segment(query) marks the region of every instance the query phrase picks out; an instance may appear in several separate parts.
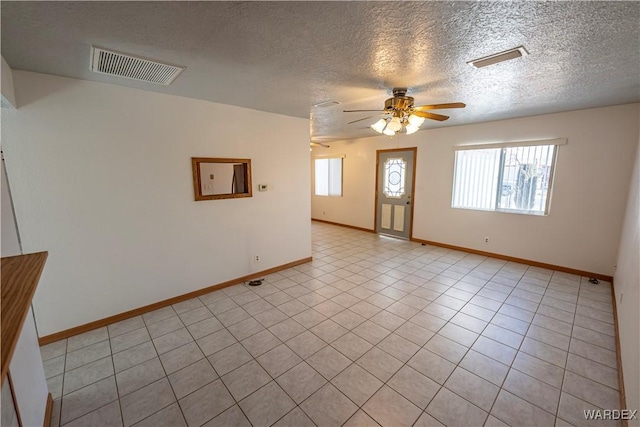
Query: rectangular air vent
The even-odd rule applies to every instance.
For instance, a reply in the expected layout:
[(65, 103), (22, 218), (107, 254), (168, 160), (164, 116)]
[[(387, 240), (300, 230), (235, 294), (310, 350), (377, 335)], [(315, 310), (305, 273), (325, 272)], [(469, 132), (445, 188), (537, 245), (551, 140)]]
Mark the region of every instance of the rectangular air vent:
[(518, 46), (518, 47), (505, 51), (467, 62), (471, 66), (475, 68), (480, 68), (495, 64), (513, 59), (519, 58), (528, 55), (528, 51), (522, 46)]
[(319, 108), (323, 108), (335, 105), (339, 105), (340, 103), (336, 101), (331, 100), (328, 100), (313, 104), (313, 107)]
[(92, 47), (92, 52), (91, 71), (104, 74), (164, 85), (169, 85), (183, 71), (185, 67), (180, 67), (116, 52), (94, 47)]

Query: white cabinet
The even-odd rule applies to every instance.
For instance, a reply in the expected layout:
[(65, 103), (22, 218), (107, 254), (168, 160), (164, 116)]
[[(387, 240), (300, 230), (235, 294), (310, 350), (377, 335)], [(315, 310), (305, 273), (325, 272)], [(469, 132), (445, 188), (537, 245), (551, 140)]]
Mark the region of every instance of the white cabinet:
[(42, 426), (44, 422), (48, 396), (48, 389), (38, 343), (33, 315), (31, 309), (27, 315), (10, 364), (9, 370), (11, 377), (15, 400), (19, 409), (20, 418), (23, 426)]

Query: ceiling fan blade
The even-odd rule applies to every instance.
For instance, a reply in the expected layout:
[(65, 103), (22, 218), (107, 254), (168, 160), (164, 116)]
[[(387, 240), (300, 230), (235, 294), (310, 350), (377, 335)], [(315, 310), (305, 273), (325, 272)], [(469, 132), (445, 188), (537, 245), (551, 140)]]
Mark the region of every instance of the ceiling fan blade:
[(415, 109), (420, 110), (444, 109), (455, 108), (465, 108), (466, 104), (459, 102), (455, 103), (446, 103), (442, 104), (426, 105), (414, 107)]
[(330, 146), (320, 142), (311, 142), (310, 145), (313, 146), (319, 147), (330, 148)]
[(421, 111), (415, 111), (411, 114), (413, 114), (417, 116), (434, 120), (440, 121), (444, 121), (448, 119), (450, 117), (442, 115), (433, 113), (432, 113)]
[(346, 124), (351, 124), (365, 120), (369, 119), (373, 117), (375, 117), (378, 115), (373, 115), (371, 116), (365, 117), (360, 119), (349, 122)]
[(379, 112), (381, 113), (385, 111), (383, 110), (343, 110), (343, 112)]

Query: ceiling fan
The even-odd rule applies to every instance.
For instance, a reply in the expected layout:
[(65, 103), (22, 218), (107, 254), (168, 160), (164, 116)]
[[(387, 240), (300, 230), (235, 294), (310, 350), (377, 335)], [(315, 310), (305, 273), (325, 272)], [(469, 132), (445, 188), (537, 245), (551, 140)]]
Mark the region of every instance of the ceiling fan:
[(331, 148), (330, 147), (330, 146), (324, 143), (320, 142), (310, 142), (310, 146), (315, 147)]
[(406, 95), (408, 88), (393, 88), (393, 98), (386, 99), (384, 110), (343, 110), (343, 112), (376, 112), (381, 113), (349, 122), (348, 125), (380, 115), (384, 116), (370, 127), (380, 133), (391, 136), (404, 130), (408, 135), (417, 132), (425, 119), (430, 119), (440, 121), (446, 120), (450, 117), (444, 115), (428, 112), (428, 110), (456, 108), (464, 108), (466, 105), (460, 102), (418, 106), (414, 106), (414, 98)]

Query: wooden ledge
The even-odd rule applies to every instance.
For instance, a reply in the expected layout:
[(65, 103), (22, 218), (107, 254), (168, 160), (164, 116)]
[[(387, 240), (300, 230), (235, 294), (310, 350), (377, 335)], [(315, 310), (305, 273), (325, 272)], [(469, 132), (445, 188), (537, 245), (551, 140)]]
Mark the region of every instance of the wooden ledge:
[(48, 255), (47, 251), (30, 254), (1, 258), (1, 302), (0, 306), (1, 312), (1, 381), (4, 382), (12, 356), (23, 326)]

